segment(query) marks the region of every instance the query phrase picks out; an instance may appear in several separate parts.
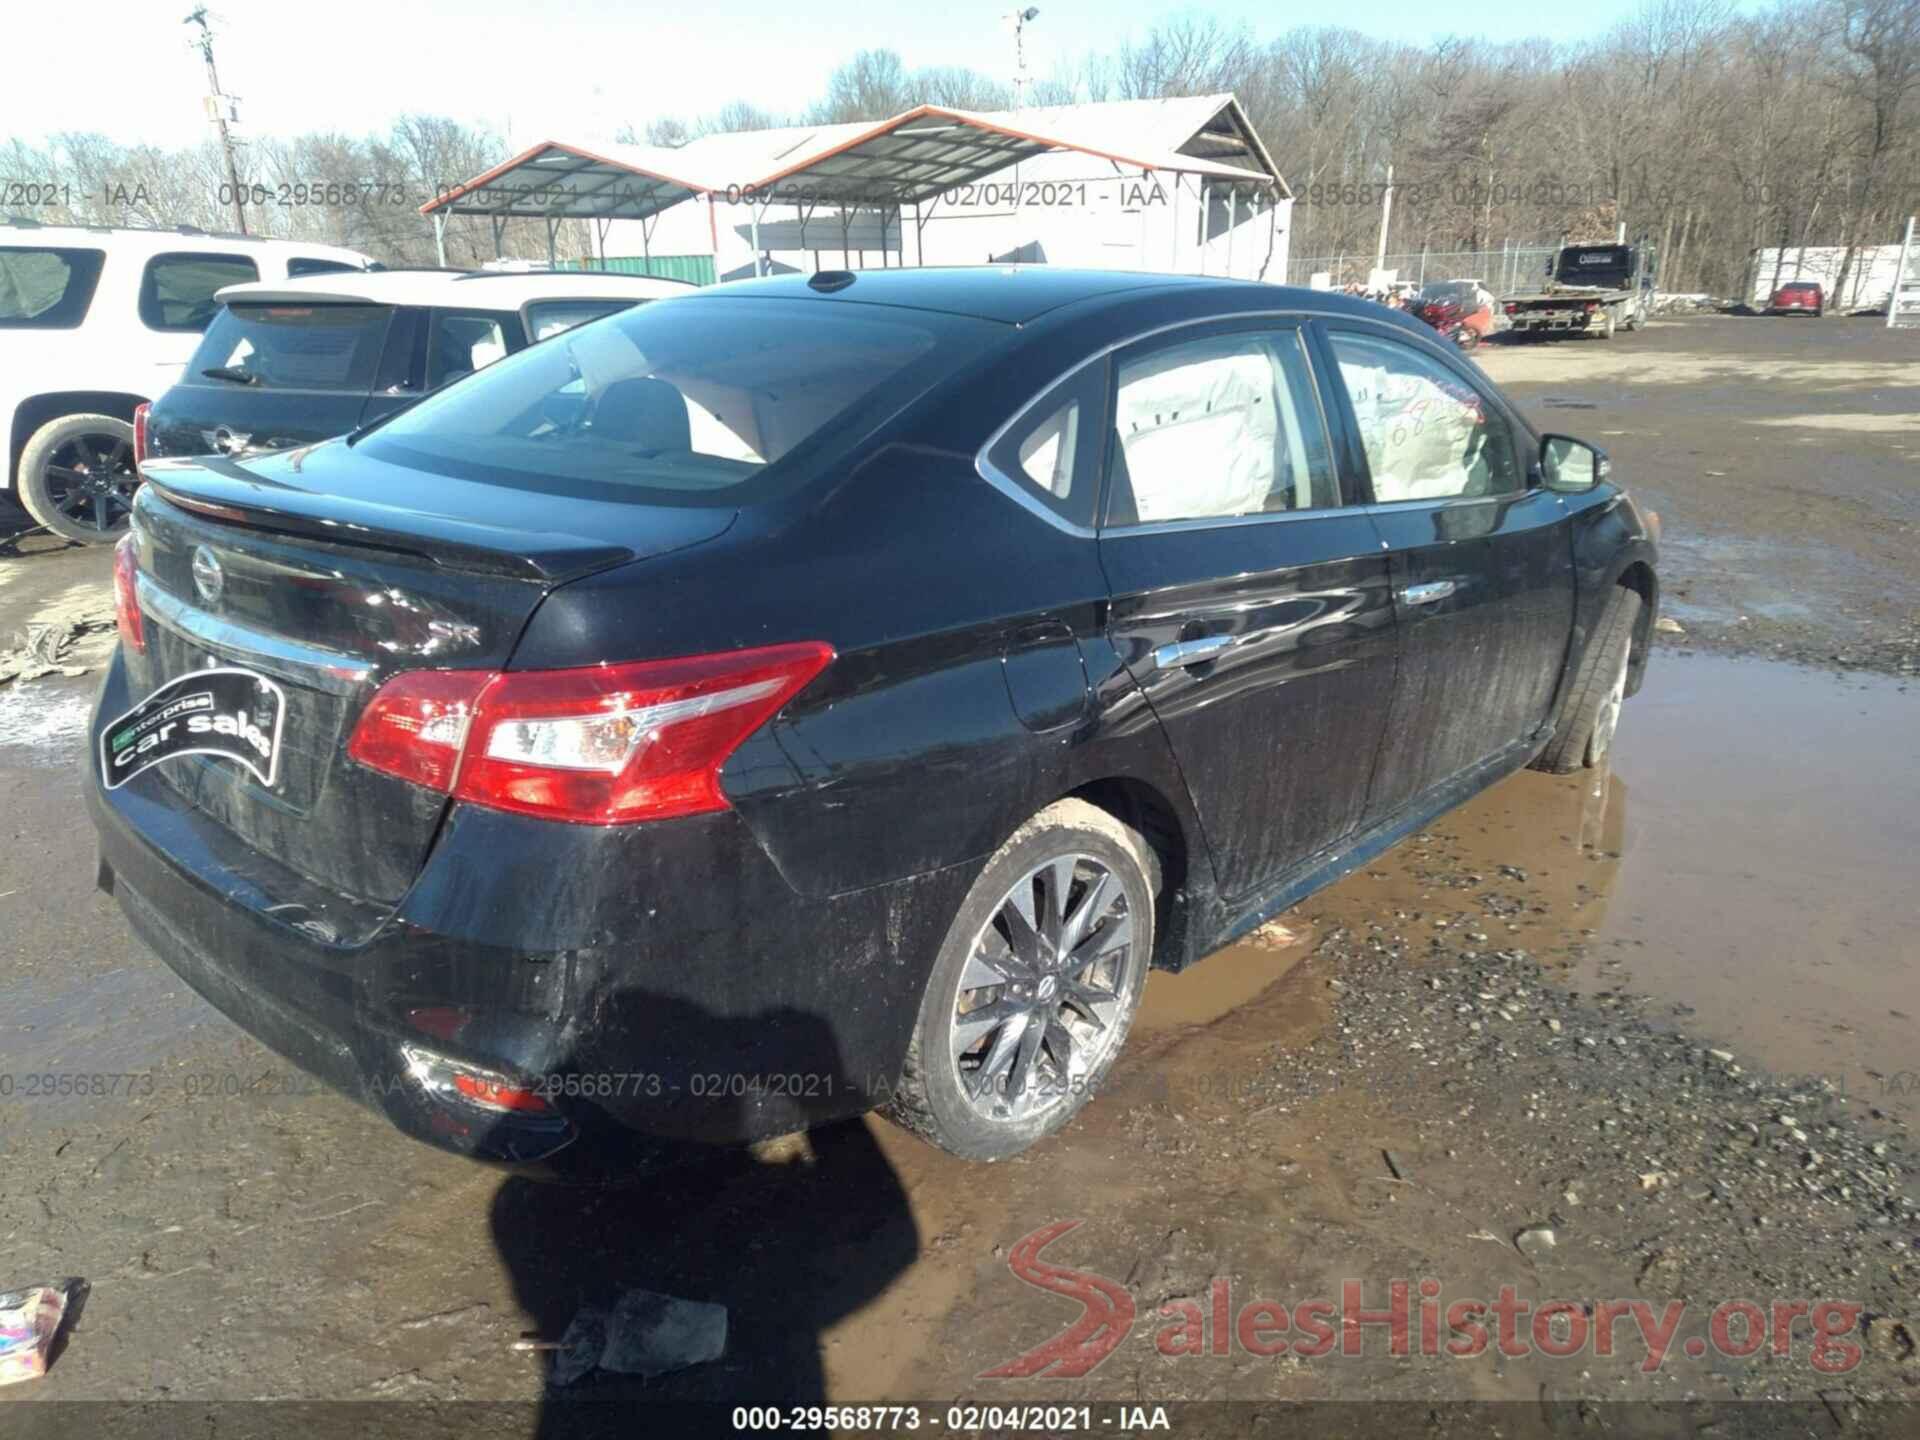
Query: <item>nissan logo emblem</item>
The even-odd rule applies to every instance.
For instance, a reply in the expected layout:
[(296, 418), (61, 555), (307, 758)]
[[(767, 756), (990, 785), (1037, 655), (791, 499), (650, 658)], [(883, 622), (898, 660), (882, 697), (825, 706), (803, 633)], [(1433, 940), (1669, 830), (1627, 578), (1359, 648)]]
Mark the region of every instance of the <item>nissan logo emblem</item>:
[(224, 572), (219, 560), (207, 546), (199, 545), (194, 550), (191, 561), (191, 572), (197, 594), (208, 605), (218, 604), (224, 588)]
[(224, 424), (213, 429), (201, 431), (213, 452), (230, 455), (242, 454), (248, 450), (251, 440), (250, 433), (233, 431)]

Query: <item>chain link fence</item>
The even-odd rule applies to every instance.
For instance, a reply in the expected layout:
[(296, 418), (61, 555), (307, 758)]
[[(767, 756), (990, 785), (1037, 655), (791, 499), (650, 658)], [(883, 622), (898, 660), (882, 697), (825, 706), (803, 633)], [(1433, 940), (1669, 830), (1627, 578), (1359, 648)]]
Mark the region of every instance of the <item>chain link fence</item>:
[[(1456, 251), (1389, 252), (1384, 258), (1384, 268), (1397, 271), (1398, 281), (1419, 286), (1446, 280), (1475, 279), (1498, 296), (1545, 280), (1548, 263), (1556, 253), (1556, 246), (1505, 244), (1499, 248)], [(1371, 251), (1289, 258), (1286, 282), (1302, 286), (1310, 284), (1313, 274), (1325, 272), (1335, 288), (1351, 283), (1366, 284), (1375, 266), (1375, 254)]]

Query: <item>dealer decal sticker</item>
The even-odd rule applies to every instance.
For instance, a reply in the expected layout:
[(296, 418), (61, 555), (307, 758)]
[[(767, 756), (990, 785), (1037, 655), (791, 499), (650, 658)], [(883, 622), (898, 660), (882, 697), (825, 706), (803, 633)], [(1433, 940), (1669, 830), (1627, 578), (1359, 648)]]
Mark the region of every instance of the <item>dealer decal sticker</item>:
[(203, 754), (238, 761), (269, 789), (276, 782), (286, 699), (279, 685), (263, 676), (241, 669), (214, 668), (185, 674), (159, 687), (137, 706), (106, 725), (100, 734), (98, 759), (105, 788), (116, 788), (154, 765), (182, 755)]

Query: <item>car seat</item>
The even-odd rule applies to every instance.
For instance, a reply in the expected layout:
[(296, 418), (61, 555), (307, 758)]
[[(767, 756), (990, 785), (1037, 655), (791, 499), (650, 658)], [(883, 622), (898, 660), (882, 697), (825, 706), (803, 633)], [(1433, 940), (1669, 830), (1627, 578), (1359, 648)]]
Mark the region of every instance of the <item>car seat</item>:
[(634, 449), (648, 458), (669, 454), (688, 454), (692, 452), (690, 419), (686, 401), (679, 390), (668, 381), (652, 377), (622, 379), (609, 384), (595, 403), (591, 428), (594, 435)]

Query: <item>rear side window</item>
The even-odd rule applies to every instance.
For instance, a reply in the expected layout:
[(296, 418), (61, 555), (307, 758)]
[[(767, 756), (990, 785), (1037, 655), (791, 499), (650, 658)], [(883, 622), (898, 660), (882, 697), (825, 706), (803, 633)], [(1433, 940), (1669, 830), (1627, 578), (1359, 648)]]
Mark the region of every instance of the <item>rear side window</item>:
[(359, 273), (360, 267), (337, 260), (309, 257), (295, 257), (288, 260), (287, 271), (289, 278), (320, 274), (343, 273)]
[(87, 313), (104, 261), (104, 251), (93, 249), (0, 246), (0, 328), (71, 329), (79, 326)]
[(671, 503), (742, 503), (736, 492), (786, 462), (852, 445), (884, 418), (1006, 334), (998, 324), (936, 314), (830, 302), (692, 298), (671, 304), (638, 306), (522, 351), (464, 383), (428, 398), (358, 442), (377, 458), (463, 479), (556, 495)]
[(537, 341), (630, 307), (635, 302), (618, 300), (560, 300), (538, 302), (528, 305), (526, 313), (531, 340)]
[(989, 465), (1024, 496), (1074, 524), (1092, 526), (1101, 446), (1097, 426), (1105, 406), (1106, 366), (1094, 363), (1077, 372), (1033, 404), (994, 443), (986, 455)]
[(390, 307), (355, 305), (297, 306), (237, 305), (223, 308), (211, 324), (189, 367), (188, 380), (233, 383), (278, 390), (370, 391), (392, 315)]
[(178, 253), (156, 255), (147, 262), (140, 291), (139, 314), (149, 328), (165, 331), (205, 332), (220, 308), (213, 295), (225, 286), (259, 280), (257, 267), (252, 259), (242, 255)]
[(1166, 345), (1123, 357), (1117, 368), (1114, 417), (1115, 443), (1109, 474), (1109, 526), (1220, 518), (1332, 507), (1339, 503), (1338, 487), (1311, 378), (1297, 333), (1289, 329), (1270, 332), (1240, 332)]
[(428, 345), (427, 385), (429, 389), (445, 385), (503, 359), (517, 345), (509, 344), (508, 324), (518, 329), (518, 318), (497, 313), (435, 311), (431, 322)]

